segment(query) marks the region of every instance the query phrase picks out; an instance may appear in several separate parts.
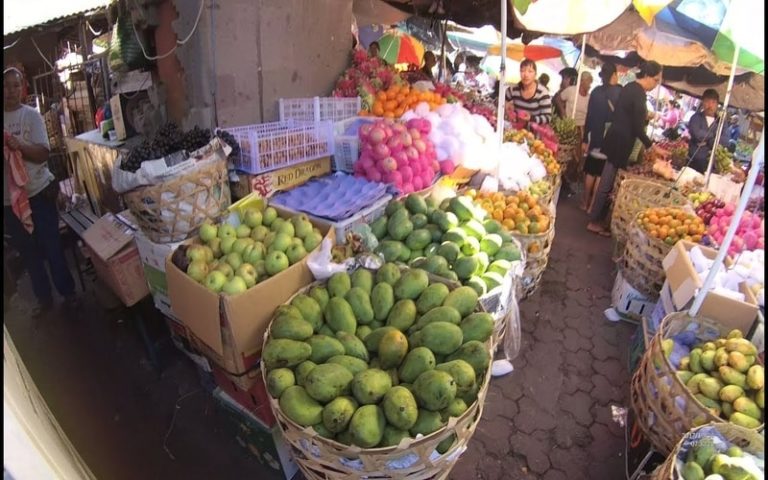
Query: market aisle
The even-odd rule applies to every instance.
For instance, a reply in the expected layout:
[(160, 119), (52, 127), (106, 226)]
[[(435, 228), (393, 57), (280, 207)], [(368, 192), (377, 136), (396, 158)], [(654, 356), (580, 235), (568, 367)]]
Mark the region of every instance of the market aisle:
[(635, 327), (623, 322), (611, 323), (603, 317), (603, 310), (609, 306), (611, 290), (615, 276), (610, 240), (585, 232), (586, 216), (577, 206), (577, 197), (561, 198), (557, 211), (556, 234), (549, 263), (538, 292), (521, 303), (523, 337), (520, 355), (513, 363), (515, 371), (508, 376), (492, 380), (481, 421), (466, 451), (449, 477), (454, 480), (537, 479), (551, 480), (610, 479), (624, 478), (624, 430), (612, 421), (611, 405), (628, 406), (629, 376), (627, 370), (628, 344)]

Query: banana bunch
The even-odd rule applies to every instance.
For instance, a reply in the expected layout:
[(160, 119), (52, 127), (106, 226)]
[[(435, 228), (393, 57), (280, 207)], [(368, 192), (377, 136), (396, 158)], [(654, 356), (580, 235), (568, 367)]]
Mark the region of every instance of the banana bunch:
[(724, 174), (728, 173), (732, 170), (733, 162), (733, 156), (724, 146), (718, 145), (715, 150), (715, 159), (714, 168), (717, 174)]
[(558, 143), (561, 145), (577, 145), (580, 141), (579, 130), (573, 119), (565, 118), (554, 116), (551, 122), (551, 126), (555, 133), (558, 139)]

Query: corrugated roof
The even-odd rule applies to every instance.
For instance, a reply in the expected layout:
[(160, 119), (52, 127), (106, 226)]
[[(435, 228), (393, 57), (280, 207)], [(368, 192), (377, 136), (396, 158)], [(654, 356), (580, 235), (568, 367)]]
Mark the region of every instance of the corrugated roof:
[(45, 24), (55, 20), (86, 12), (109, 5), (113, 0), (7, 0), (3, 2), (4, 8), (3, 16), (4, 36), (38, 25)]

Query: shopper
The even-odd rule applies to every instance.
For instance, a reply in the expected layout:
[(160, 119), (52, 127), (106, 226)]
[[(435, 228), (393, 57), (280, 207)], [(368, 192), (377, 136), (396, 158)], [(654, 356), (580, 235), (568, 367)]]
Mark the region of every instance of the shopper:
[(535, 62), (525, 58), (520, 65), (520, 73), (521, 81), (516, 85), (509, 89), (506, 96), (507, 100), (511, 102), (516, 112), (526, 112), (530, 117), (531, 122), (542, 124), (546, 124), (550, 122), (552, 113), (552, 107), (551, 98), (546, 88), (545, 88), (536, 81), (537, 70)]
[[(719, 95), (716, 90), (710, 88), (705, 90), (702, 95), (700, 107), (698, 111), (692, 116), (688, 124), (688, 131), (690, 136), (688, 156), (689, 160), (689, 167), (701, 173), (705, 173), (708, 166), (711, 152), (714, 146), (716, 132), (719, 121), (717, 113), (719, 101)], [(727, 145), (728, 139), (727, 133), (723, 132), (720, 139), (721, 145)]]
[(378, 57), (380, 49), (379, 45), (377, 41), (374, 41), (369, 44), (368, 51), (368, 55), (371, 57)]
[[(38, 302), (31, 315), (38, 316), (53, 308), (53, 299), (49, 277), (45, 264), (47, 260), (53, 282), (57, 290), (65, 299), (65, 306), (71, 309), (78, 307), (78, 300), (74, 293), (74, 282), (65, 260), (60, 238), (58, 213), (56, 203), (59, 192), (58, 185), (48, 167), (49, 145), (43, 117), (34, 109), (21, 103), (23, 76), (19, 70), (11, 68), (4, 71), (4, 132), (5, 136), (4, 187), (4, 228), (10, 243), (20, 254), (29, 273), (33, 291)], [(26, 185), (18, 185), (9, 171), (9, 158), (19, 152), (22, 160), (20, 168), (26, 171)]]
[(554, 96), (552, 100), (554, 107), (554, 114), (562, 118), (570, 118), (566, 107), (566, 102), (563, 96), (565, 91), (572, 87), (575, 94), (575, 86), (578, 75), (578, 71), (574, 68), (568, 67), (561, 70), (559, 73), (561, 77), (561, 82), (559, 90)]
[(434, 82), (434, 76), (432, 70), (436, 63), (436, 58), (433, 52), (427, 51), (424, 55), (423, 59), (424, 63), (420, 70), (423, 75), (430, 81)]
[(660, 124), (661, 128), (665, 130), (670, 129), (676, 129), (680, 122), (682, 115), (678, 104), (675, 99), (669, 99), (667, 106), (660, 118)]
[(618, 74), (615, 64), (607, 62), (602, 65), (600, 73), (602, 84), (594, 89), (589, 97), (585, 122), (582, 149), (586, 154), (584, 169), (585, 174), (583, 199), (580, 208), (585, 211), (589, 210), (593, 202), (606, 157), (602, 151), (603, 141), (607, 128), (610, 124), (622, 88), (618, 83)]
[(543, 86), (544, 88), (548, 90), (548, 84), (550, 80), (550, 76), (546, 73), (542, 73), (539, 77), (539, 84)]
[(587, 226), (588, 231), (604, 236), (609, 237), (610, 233), (603, 224), (606, 216), (608, 199), (612, 191), (616, 174), (618, 170), (626, 167), (636, 139), (640, 141), (656, 155), (663, 156), (667, 153), (658, 148), (648, 137), (645, 130), (648, 116), (646, 93), (656, 87), (661, 81), (661, 65), (654, 61), (650, 61), (641, 65), (636, 80), (623, 87), (618, 100), (611, 124), (605, 136), (602, 150), (607, 157), (600, 180), (590, 212), (590, 221)]

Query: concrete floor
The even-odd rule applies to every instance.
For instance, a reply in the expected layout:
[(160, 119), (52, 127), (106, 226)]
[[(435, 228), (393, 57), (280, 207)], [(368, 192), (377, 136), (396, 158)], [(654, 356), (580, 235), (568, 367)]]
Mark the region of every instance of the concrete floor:
[[(611, 419), (611, 405), (628, 406), (627, 349), (634, 326), (606, 321), (601, 312), (609, 306), (614, 275), (610, 240), (585, 232), (586, 215), (576, 208), (576, 198), (561, 198), (550, 262), (539, 290), (521, 304), (523, 338), (513, 374), (492, 381), (482, 420), (467, 450), (452, 472), (451, 479), (624, 479), (624, 431)], [(158, 378), (147, 360), (135, 322), (121, 309), (105, 311), (98, 284), (86, 278), (85, 308), (69, 317), (58, 310), (39, 320), (31, 320), (26, 313), (30, 295), (27, 277), (23, 277), (4, 319), (26, 365), (56, 418), (97, 478), (115, 480), (183, 478), (192, 479), (281, 478), (246, 451), (226, 432), (211, 396), (203, 390), (195, 365), (171, 345), (163, 319), (149, 306), (146, 311), (149, 334), (160, 346), (163, 374)]]

